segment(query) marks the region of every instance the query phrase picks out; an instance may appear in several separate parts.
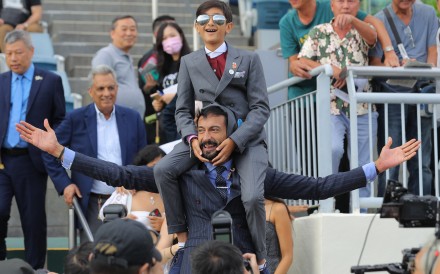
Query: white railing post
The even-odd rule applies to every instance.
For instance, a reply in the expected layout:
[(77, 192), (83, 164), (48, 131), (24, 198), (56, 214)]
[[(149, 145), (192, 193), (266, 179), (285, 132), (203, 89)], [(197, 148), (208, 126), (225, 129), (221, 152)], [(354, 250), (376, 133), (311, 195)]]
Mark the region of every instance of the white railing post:
[[(323, 177), (332, 174), (332, 161), (331, 138), (329, 138), (331, 132), (330, 107), (330, 77), (332, 74), (332, 70), (330, 66), (327, 67), (324, 73), (321, 73), (317, 78), (317, 93), (316, 97), (317, 115), (317, 144), (319, 153), (318, 162), (318, 176)], [(319, 211), (328, 213), (334, 211), (334, 198), (330, 198), (325, 200), (320, 201), (320, 207)]]
[[(348, 71), (347, 86), (349, 92), (350, 102), (349, 108), (350, 114), (350, 127), (351, 137), (349, 141), (350, 143), (351, 154), (350, 161), (350, 169), (353, 169), (358, 166), (358, 143), (357, 114), (357, 109), (356, 90), (352, 71)], [(352, 191), (350, 197), (351, 195), (351, 213), (360, 213), (359, 198), (359, 190), (357, 189)]]

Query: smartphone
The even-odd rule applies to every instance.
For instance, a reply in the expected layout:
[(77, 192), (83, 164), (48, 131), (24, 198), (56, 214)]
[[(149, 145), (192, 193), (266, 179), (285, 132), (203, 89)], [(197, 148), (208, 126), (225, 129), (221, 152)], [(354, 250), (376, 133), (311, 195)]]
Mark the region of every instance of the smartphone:
[(149, 216), (154, 216), (161, 217), (161, 213), (160, 212), (157, 208), (153, 210), (149, 213)]

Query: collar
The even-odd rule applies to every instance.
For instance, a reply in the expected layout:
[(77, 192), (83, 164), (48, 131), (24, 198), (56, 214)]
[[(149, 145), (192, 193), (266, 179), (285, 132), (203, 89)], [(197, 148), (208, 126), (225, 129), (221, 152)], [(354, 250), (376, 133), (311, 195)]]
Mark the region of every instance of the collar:
[(110, 43), (109, 46), (114, 49), (116, 53), (122, 56), (129, 56), (129, 54), (122, 50), (118, 48), (112, 43)]
[[(94, 102), (94, 107), (98, 118), (101, 117), (103, 117), (104, 119), (105, 116), (97, 107), (95, 103)], [(115, 106), (114, 104), (112, 112), (110, 116), (110, 120), (113, 116), (114, 118), (115, 112)]]
[(211, 59), (217, 57), (222, 54), (226, 52), (227, 50), (227, 46), (225, 42), (223, 42), (218, 48), (213, 51), (211, 51), (205, 47), (205, 51), (206, 55), (208, 55)]
[[(211, 164), (213, 163), (207, 162), (209, 163), (204, 163), (208, 170), (208, 172), (211, 172), (217, 167)], [(232, 161), (232, 159), (229, 160), (222, 165), (225, 166), (228, 171), (231, 171)]]
[(15, 81), (16, 78), (20, 76), (22, 76), (27, 79), (31, 81), (32, 83), (32, 79), (35, 71), (35, 68), (32, 62), (31, 64), (27, 71), (22, 75), (17, 74), (14, 72), (12, 72), (12, 79)]

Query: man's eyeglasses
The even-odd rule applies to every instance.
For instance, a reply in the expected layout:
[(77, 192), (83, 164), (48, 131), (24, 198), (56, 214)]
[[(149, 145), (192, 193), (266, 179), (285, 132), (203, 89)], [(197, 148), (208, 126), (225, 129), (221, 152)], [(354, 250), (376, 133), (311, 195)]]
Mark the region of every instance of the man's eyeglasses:
[(410, 42), (410, 46), (413, 48), (415, 48), (415, 42), (413, 37), (412, 32), (409, 26), (407, 26), (404, 30), (405, 35), (409, 38)]
[(220, 26), (225, 24), (226, 23), (226, 19), (224, 15), (217, 14), (213, 15), (201, 14), (203, 15), (199, 15), (196, 19), (196, 23), (202, 26), (206, 25), (210, 20), (211, 16), (212, 18), (212, 19), (215, 24)]

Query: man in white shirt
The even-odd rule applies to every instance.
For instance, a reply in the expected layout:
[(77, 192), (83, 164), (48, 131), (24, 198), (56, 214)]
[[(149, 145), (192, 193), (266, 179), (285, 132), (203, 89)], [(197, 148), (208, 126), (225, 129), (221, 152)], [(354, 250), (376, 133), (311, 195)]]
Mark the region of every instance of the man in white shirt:
[[(92, 83), (88, 91), (94, 103), (71, 112), (55, 131), (60, 142), (85, 154), (91, 156), (121, 165), (131, 164), (137, 152), (146, 145), (146, 137), (145, 128), (140, 116), (134, 111), (115, 104), (118, 88), (115, 73), (111, 68), (105, 65), (101, 65), (92, 69), (91, 76)], [(71, 205), (75, 195), (81, 198), (80, 203), (92, 232), (96, 231), (102, 223), (98, 218), (98, 213), (100, 208), (115, 189), (101, 181), (93, 179), (76, 172), (72, 172), (71, 178), (57, 161), (45, 154), (44, 159), (47, 170), (59, 194), (64, 196), (66, 204)], [(83, 233), (81, 239), (85, 240)]]

